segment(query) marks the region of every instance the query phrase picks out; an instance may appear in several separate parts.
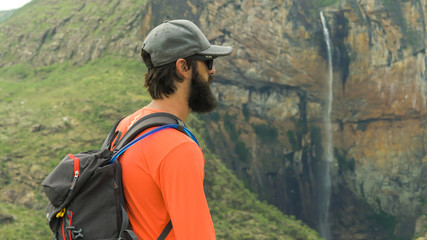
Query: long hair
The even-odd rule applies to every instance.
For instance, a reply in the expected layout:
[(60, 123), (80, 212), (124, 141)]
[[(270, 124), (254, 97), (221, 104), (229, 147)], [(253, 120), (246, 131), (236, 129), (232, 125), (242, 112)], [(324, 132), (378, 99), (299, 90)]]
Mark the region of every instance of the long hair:
[[(163, 97), (167, 97), (175, 92), (177, 88), (176, 86), (176, 82), (183, 82), (183, 78), (177, 73), (176, 68), (175, 60), (174, 62), (166, 64), (161, 66), (155, 67), (148, 67), (147, 72), (145, 75), (145, 86), (153, 99), (163, 99)], [(143, 50), (141, 52), (141, 56), (146, 66), (153, 66), (151, 59), (150, 54)], [(188, 58), (184, 58), (186, 61), (187, 66), (191, 69), (197, 67), (196, 62)]]

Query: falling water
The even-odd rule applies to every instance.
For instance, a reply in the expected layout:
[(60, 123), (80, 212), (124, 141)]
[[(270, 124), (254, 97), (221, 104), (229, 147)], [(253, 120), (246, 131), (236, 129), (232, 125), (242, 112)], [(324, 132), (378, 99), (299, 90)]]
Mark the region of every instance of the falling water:
[(329, 72), (328, 91), (328, 97), (326, 106), (327, 110), (324, 115), (325, 123), (325, 137), (324, 154), (321, 169), (320, 167), (321, 181), (321, 189), (319, 189), (319, 211), (318, 218), (319, 230), (321, 237), (327, 240), (331, 240), (331, 237), (329, 223), (329, 212), (331, 192), (331, 184), (330, 165), (333, 160), (333, 144), (331, 124), (331, 116), (333, 96), (332, 88), (333, 80), (332, 52), (332, 48), (328, 30), (325, 18), (322, 11), (320, 12), (321, 22), (322, 22), (324, 38), (327, 46), (328, 56), (328, 68)]

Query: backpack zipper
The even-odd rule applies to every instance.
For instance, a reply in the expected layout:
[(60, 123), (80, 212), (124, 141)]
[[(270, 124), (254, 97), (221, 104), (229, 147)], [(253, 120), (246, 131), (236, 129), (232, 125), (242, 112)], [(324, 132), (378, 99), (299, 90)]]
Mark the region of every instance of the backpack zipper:
[(72, 184), (70, 188), (70, 190), (73, 190), (77, 181), (79, 176), (79, 172), (77, 171), (75, 171), (75, 173)]
[(63, 217), (62, 222), (62, 236), (63, 240), (66, 240), (65, 231), (65, 220)]
[(71, 154), (68, 154), (69, 158), (74, 161), (74, 176), (72, 184), (70, 188), (70, 190), (73, 190), (78, 179), (80, 175), (79, 160), (80, 159)]
[(71, 210), (68, 215), (69, 225), (70, 229), (69, 227), (69, 236), (70, 240), (72, 239), (72, 235), (71, 231), (72, 221), (73, 213)]
[[(66, 221), (65, 216), (62, 220), (62, 238), (63, 240), (67, 240), (67, 237), (70, 240), (72, 240), (72, 234), (71, 230), (73, 213), (72, 211), (67, 211), (67, 213), (68, 221)], [(68, 226), (66, 228), (64, 223), (67, 222)], [(68, 229), (68, 233), (66, 236), (66, 230), (64, 229)]]

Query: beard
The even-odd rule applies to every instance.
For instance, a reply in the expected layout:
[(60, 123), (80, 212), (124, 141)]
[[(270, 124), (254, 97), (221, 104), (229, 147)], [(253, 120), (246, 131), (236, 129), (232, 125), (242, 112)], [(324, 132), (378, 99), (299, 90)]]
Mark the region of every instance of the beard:
[(191, 83), (189, 98), (188, 103), (189, 101), (189, 106), (193, 112), (202, 113), (206, 113), (211, 111), (217, 106), (217, 101), (210, 88), (210, 83), (213, 81), (213, 77), (209, 75), (208, 81), (204, 81), (198, 72), (196, 68), (193, 68)]

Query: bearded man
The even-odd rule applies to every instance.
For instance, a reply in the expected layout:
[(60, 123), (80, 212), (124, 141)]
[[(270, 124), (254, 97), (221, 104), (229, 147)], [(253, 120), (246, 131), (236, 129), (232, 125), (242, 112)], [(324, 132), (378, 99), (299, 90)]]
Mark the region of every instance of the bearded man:
[[(203, 188), (204, 174), (204, 156), (198, 144), (191, 138), (181, 132), (174, 129), (164, 129), (140, 141), (122, 155), (120, 159), (124, 192), (129, 220), (133, 230), (139, 239), (157, 239), (162, 235), (169, 239), (179, 239), (185, 240), (200, 239), (207, 240), (216, 238), (214, 228)], [(191, 112), (208, 112), (214, 109), (217, 102), (210, 88), (216, 70), (212, 63), (215, 58), (231, 54), (233, 48), (225, 46), (212, 45), (195, 24), (187, 20), (172, 20), (163, 23), (153, 29), (147, 36), (142, 46), (141, 55), (148, 71), (145, 76), (145, 86), (153, 99), (151, 103), (123, 119), (116, 129), (124, 134), (134, 123), (143, 117), (153, 113), (164, 112), (174, 115), (184, 122)]]

